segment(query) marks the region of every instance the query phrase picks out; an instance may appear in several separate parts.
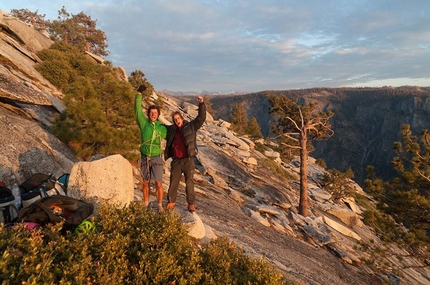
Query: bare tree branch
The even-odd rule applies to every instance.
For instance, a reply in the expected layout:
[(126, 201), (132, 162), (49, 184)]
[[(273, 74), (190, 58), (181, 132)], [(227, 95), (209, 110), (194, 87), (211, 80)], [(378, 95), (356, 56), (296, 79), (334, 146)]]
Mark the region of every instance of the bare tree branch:
[(301, 149), (301, 147), (300, 146), (296, 146), (285, 143), (281, 143), (281, 144), (289, 147), (295, 149)]

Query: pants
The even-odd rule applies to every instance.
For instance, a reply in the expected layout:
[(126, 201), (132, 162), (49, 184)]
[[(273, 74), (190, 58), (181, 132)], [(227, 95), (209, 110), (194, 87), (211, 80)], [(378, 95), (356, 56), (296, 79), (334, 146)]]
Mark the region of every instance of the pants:
[(182, 174), (183, 172), (186, 186), (186, 198), (188, 204), (194, 204), (195, 202), (194, 180), (193, 177), (195, 167), (194, 158), (192, 157), (187, 157), (185, 158), (177, 159), (173, 159), (171, 163), (171, 168), (170, 183), (168, 191), (168, 198), (169, 202), (176, 202), (178, 188)]

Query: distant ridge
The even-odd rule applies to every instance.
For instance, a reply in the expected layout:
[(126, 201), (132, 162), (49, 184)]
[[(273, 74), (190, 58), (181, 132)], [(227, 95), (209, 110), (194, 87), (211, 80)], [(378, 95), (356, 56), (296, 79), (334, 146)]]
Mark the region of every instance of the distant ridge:
[(198, 92), (196, 91), (173, 91), (165, 89), (159, 91), (170, 96), (190, 96), (199, 95), (201, 96), (208, 95), (212, 96), (217, 95), (240, 95), (249, 94), (246, 92), (236, 91), (232, 91), (228, 93), (225, 93), (210, 91), (203, 90)]
[(322, 110), (332, 110), (335, 114), (331, 121), (335, 132), (333, 137), (326, 141), (314, 142), (315, 149), (312, 154), (316, 158), (323, 158), (329, 168), (334, 168), (344, 171), (349, 167), (353, 169), (356, 181), (362, 184), (366, 175), (366, 167), (370, 165), (374, 166), (378, 174), (386, 179), (390, 179), (396, 173), (392, 166), (392, 159), (395, 155), (393, 145), (395, 141), (401, 141), (400, 131), (403, 124), (409, 124), (414, 134), (418, 134), (423, 130), (429, 128), (430, 114), (430, 87), (412, 86), (392, 87), (387, 86), (383, 87), (350, 87), (328, 88), (314, 88), (266, 91), (238, 95), (220, 96), (211, 96), (212, 108), (217, 112), (214, 118), (229, 121), (232, 107), (236, 104), (243, 104), (247, 112), (248, 119), (255, 117), (259, 123), (263, 136), (271, 136), (270, 131), (273, 118), (268, 114), (269, 108), (269, 101), (266, 95), (285, 95), (291, 98), (296, 98), (303, 102), (316, 101)]

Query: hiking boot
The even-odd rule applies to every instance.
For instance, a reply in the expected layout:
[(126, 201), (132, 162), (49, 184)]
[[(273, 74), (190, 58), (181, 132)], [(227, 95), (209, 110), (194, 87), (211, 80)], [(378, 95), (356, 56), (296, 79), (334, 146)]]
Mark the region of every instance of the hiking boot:
[(175, 202), (171, 202), (167, 203), (167, 204), (165, 208), (165, 210), (169, 210), (174, 208), (176, 204)]
[(188, 207), (188, 211), (192, 213), (195, 212), (195, 208), (194, 204), (189, 204)]

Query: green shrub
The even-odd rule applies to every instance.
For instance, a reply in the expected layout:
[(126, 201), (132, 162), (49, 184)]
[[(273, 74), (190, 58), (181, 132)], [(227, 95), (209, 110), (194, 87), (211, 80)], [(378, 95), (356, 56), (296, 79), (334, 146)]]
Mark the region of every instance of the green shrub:
[(137, 160), (138, 156), (134, 154), (134, 150), (138, 150), (139, 142), (139, 131), (134, 116), (133, 108), (135, 92), (130, 84), (121, 78), (113, 67), (93, 63), (84, 53), (73, 47), (63, 43), (55, 43), (50, 49), (41, 51), (37, 55), (44, 61), (36, 66), (37, 70), (54, 85), (63, 91), (64, 96), (63, 101), (66, 108), (55, 120), (51, 130), (56, 136), (74, 150), (76, 155), (81, 159), (86, 160), (97, 154), (109, 155), (114, 154), (120, 154), (131, 160)]
[(212, 242), (200, 249), (188, 234), (178, 217), (170, 213), (159, 214), (151, 211), (144, 211), (141, 203), (133, 203), (129, 206), (119, 209), (102, 204), (96, 217), (92, 218), (97, 227), (97, 231), (78, 233), (62, 230), (62, 224), (57, 224), (29, 231), (24, 224), (18, 224), (8, 231), (0, 223), (0, 251), (2, 255), (0, 262), (0, 278), (3, 284), (150, 284), (286, 284), (283, 275), (262, 260), (255, 260), (245, 255), (225, 238)]
[(396, 224), (392, 217), (377, 210), (366, 210), (363, 215), (363, 223), (375, 229), (377, 233), (380, 237), (382, 241), (389, 242), (399, 242), (402, 236), (402, 232), (399, 232)]
[(259, 142), (255, 142), (255, 150), (260, 151), (258, 152), (262, 152), (266, 149), (264, 145), (265, 144), (263, 144)]
[(315, 162), (318, 166), (319, 165), (325, 169), (327, 169), (327, 165), (324, 159), (320, 158), (317, 158)]
[(267, 158), (260, 161), (265, 165), (283, 181), (293, 180), (297, 180), (298, 178), (292, 173), (283, 168), (283, 167), (273, 160)]
[(355, 176), (351, 168), (348, 168), (344, 173), (336, 169), (329, 169), (323, 176), (321, 181), (323, 184), (323, 189), (327, 190), (332, 196), (332, 199), (337, 200), (346, 197), (352, 196), (355, 190), (351, 179)]
[(204, 247), (202, 254), (203, 261), (202, 266), (204, 274), (202, 281), (202, 284), (212, 284), (216, 285), (225, 284), (286, 284), (287, 281), (283, 275), (267, 263), (260, 259), (253, 259), (247, 256), (238, 248), (226, 238), (219, 238), (219, 239), (212, 241)]

